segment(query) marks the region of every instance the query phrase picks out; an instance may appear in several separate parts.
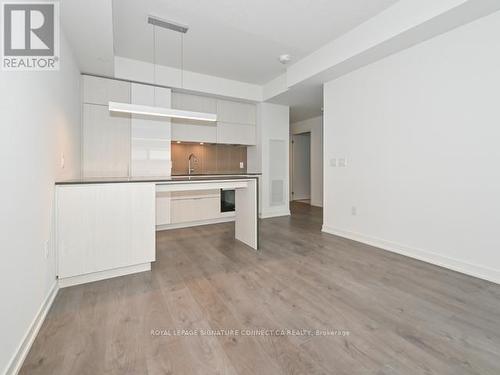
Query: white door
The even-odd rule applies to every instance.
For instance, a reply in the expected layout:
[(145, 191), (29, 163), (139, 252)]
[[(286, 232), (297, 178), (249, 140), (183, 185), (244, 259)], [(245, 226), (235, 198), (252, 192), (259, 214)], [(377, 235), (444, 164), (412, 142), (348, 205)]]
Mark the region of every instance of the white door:
[(303, 133), (291, 136), (293, 141), (292, 146), (292, 200), (309, 200), (311, 196), (311, 160), (310, 156), (311, 152), (310, 147), (310, 142), (311, 138), (310, 133)]

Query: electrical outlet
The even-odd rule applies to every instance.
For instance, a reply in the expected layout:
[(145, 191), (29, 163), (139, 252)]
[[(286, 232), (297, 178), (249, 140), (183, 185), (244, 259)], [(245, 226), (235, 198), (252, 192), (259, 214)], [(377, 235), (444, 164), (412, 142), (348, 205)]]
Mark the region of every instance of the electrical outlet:
[(352, 206), (351, 209), (351, 214), (354, 216), (358, 215), (357, 214), (357, 208), (356, 206)]
[(45, 241), (44, 246), (44, 253), (45, 259), (48, 259), (49, 255), (49, 241)]
[(240, 169), (244, 169), (244, 162), (240, 162), (239, 165)]

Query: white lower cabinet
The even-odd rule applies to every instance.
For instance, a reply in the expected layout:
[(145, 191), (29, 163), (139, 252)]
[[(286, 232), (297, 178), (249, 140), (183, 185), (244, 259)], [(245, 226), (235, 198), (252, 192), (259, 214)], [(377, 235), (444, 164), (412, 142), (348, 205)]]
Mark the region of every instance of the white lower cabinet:
[(157, 192), (156, 195), (156, 225), (159, 226), (171, 224), (171, 192)]
[(155, 260), (155, 185), (151, 183), (118, 183), (116, 184), (99, 184), (61, 185), (56, 187), (56, 228), (58, 260), (58, 275), (60, 279), (69, 278), (149, 263)]
[(180, 223), (201, 221), (220, 218), (220, 194), (219, 190), (208, 190), (206, 191), (196, 191), (172, 192), (170, 205), (171, 221), (172, 224)]

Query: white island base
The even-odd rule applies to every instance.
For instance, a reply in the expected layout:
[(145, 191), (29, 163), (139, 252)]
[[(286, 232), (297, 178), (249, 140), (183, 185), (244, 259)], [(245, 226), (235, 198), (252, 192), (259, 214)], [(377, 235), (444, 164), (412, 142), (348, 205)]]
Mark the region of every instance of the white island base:
[(56, 188), (56, 222), (57, 270), (60, 288), (150, 270), (151, 264), (156, 258), (156, 209), (155, 201), (157, 192), (165, 192), (222, 189), (235, 189), (236, 208), (235, 225), (235, 238), (254, 249), (258, 249), (258, 195), (257, 178), (222, 179), (163, 180), (122, 182), (81, 182), (58, 184)]

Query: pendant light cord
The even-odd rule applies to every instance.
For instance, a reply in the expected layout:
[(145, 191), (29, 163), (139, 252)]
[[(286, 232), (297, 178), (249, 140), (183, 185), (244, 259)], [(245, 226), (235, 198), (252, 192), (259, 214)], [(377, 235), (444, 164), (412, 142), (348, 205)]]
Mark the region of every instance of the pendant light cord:
[(184, 88), (184, 34), (181, 33), (181, 88)]
[(153, 25), (153, 106), (156, 106), (156, 67), (156, 57), (157, 59), (156, 52), (156, 25)]

